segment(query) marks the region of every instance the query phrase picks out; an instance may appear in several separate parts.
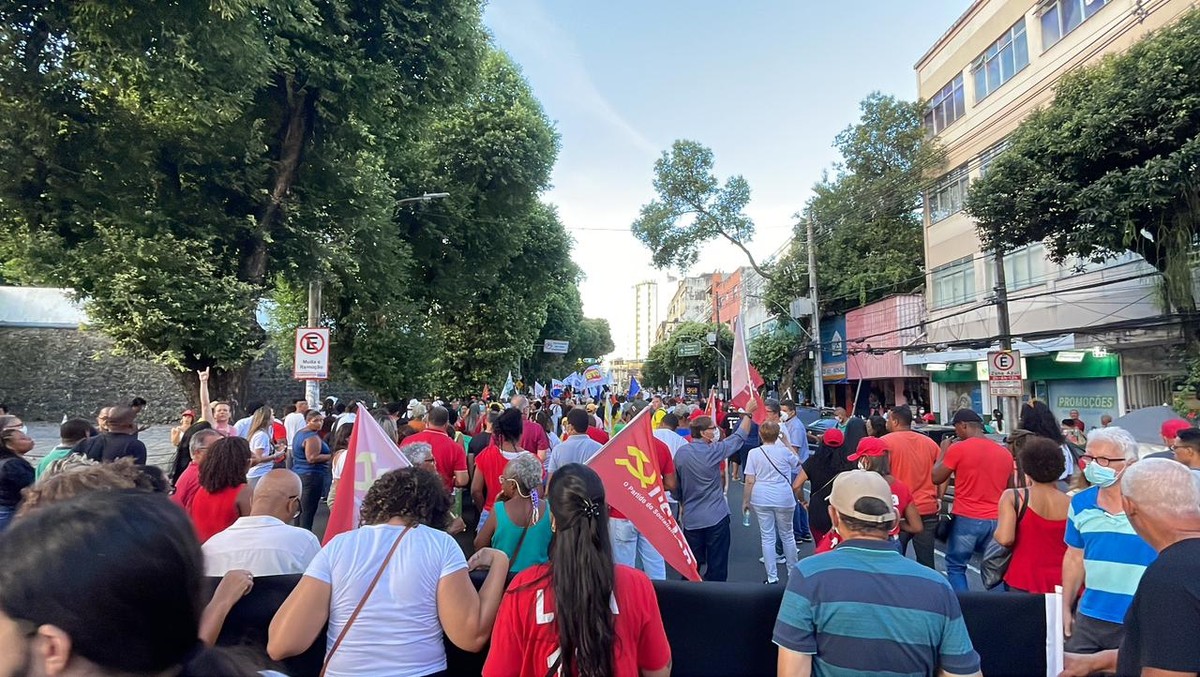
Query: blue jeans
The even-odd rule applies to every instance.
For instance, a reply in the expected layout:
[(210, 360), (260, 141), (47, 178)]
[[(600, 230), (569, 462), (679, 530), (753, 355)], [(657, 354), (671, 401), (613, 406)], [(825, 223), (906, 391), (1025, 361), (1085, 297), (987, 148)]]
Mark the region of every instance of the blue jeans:
[(10, 524), (13, 517), (16, 511), (16, 507), (2, 506), (0, 509), (0, 531), (6, 530)]
[(984, 520), (955, 516), (950, 535), (947, 542), (946, 569), (949, 582), (956, 592), (964, 592), (969, 590), (966, 576), (966, 567), (973, 554), (982, 552), (992, 537), (997, 525), (997, 520)]
[(797, 502), (792, 518), (793, 535), (798, 539), (811, 537), (808, 514), (803, 505)]
[(643, 570), (651, 580), (666, 580), (665, 560), (632, 523), (626, 519), (610, 519), (609, 526), (614, 559), (615, 563), (632, 567), (636, 567), (637, 556), (641, 556)]

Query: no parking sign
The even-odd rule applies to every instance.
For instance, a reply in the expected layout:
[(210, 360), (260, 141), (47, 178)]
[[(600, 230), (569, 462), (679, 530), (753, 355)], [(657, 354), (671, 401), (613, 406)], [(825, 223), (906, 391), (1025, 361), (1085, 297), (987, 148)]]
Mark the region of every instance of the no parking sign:
[(999, 351), (989, 353), (988, 358), (989, 380), (989, 388), (991, 396), (1008, 397), (1020, 397), (1024, 394), (1021, 356), (1019, 351)]
[(294, 378), (301, 380), (324, 380), (329, 378), (329, 328), (298, 328), (296, 332), (294, 356)]

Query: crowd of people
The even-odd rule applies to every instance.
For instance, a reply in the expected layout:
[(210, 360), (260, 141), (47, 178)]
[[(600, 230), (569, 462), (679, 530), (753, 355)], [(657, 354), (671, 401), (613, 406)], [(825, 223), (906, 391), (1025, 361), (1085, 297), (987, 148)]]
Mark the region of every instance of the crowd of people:
[[(1023, 406), (1018, 428), (1000, 437), (971, 409), (957, 411), (941, 444), (915, 426), (913, 409), (901, 405), (864, 420), (839, 411), (828, 430), (806, 429), (795, 402), (751, 399), (742, 410), (684, 397), (513, 397), (508, 401), (415, 399), (384, 405), (373, 415), (412, 465), (381, 475), (365, 493), (357, 528), (319, 543), (322, 499), (332, 504), (354, 428), (366, 413), (354, 403), (292, 401), (277, 415), (269, 404), (252, 403), (239, 420), (229, 402), (210, 401), (203, 373), (199, 411), (186, 410), (170, 434), (177, 451), (167, 473), (148, 463), (137, 415), (145, 401), (102, 408), (95, 420), (65, 419), (58, 444), (34, 465), (26, 460), (34, 445), (19, 417), (0, 415), (0, 603), (0, 674), (261, 674), (321, 643), (325, 675), (433, 675), (447, 669), (444, 639), (468, 653), (487, 650), (484, 675), (668, 675), (673, 661), (652, 581), (669, 577), (665, 560), (632, 520), (607, 504), (605, 486), (587, 462), (641, 413), (654, 428), (655, 463), (668, 503), (707, 582), (728, 580), (731, 535), (730, 487), (742, 482), (741, 521), (758, 524), (765, 585), (785, 585), (773, 635), (781, 676), (864, 673), (973, 675), (981, 668), (958, 603), (973, 557), (995, 574), (999, 590), (1047, 595), (1062, 587), (1068, 674), (1200, 674), (1200, 585), (1200, 431), (1183, 420), (1163, 424), (1163, 453), (1144, 458), (1131, 434), (1106, 422), (1088, 432), (1035, 400)], [(279, 576), (299, 579), (268, 625), (259, 657), (212, 650), (225, 620), (258, 579)], [(119, 649), (106, 640), (104, 625), (120, 626), (126, 637)], [(935, 541), (946, 542), (944, 573), (935, 569)], [(814, 555), (801, 558), (798, 543), (814, 542)], [(206, 577), (216, 582), (211, 598), (202, 593)]]

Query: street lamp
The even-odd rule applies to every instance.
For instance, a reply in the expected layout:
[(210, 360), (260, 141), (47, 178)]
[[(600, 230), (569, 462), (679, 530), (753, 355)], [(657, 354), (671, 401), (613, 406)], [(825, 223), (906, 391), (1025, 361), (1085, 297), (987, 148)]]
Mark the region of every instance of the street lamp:
[[(310, 281), (308, 293), (308, 315), (307, 328), (314, 328), (319, 327), (321, 302), (322, 284), (318, 278)], [(320, 403), (320, 381), (314, 380), (305, 380), (305, 394), (310, 406), (319, 407)], [(396, 205), (413, 202), (427, 202), (437, 199), (449, 198), (449, 193), (444, 192), (434, 193), (425, 192), (420, 196), (401, 199), (397, 201)]]

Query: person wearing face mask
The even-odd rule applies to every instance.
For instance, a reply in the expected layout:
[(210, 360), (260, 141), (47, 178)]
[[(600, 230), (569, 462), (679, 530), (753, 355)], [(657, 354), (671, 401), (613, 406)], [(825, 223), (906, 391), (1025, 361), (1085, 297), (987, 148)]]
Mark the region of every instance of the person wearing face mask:
[(311, 531), (290, 525), (300, 512), (301, 481), (298, 475), (288, 469), (275, 469), (262, 476), (255, 486), (249, 515), (240, 517), (229, 527), (206, 541), (202, 547), (206, 576), (220, 577), (232, 570), (246, 570), (255, 576), (303, 574), (320, 549), (320, 543)]
[(34, 483), (35, 469), (24, 457), (34, 448), (34, 442), (24, 431), (24, 427), (20, 420), (13, 416), (2, 416), (0, 420), (0, 533), (7, 528), (21, 501), (22, 490)]
[[(1118, 648), (1124, 635), (1124, 620), (1143, 573), (1156, 556), (1154, 549), (1135, 532), (1123, 508), (1119, 478), (1138, 458), (1138, 444), (1130, 433), (1117, 426), (1094, 431), (1088, 440), (1086, 452), (1081, 458), (1086, 464), (1082, 473), (1093, 486), (1073, 496), (1068, 513), (1065, 540), (1067, 548), (1063, 561), (1063, 622), (1066, 639), (1065, 650), (1070, 653), (1091, 654)], [(1078, 598), (1078, 610), (1074, 609), (1079, 590), (1085, 586), (1083, 596)]]

